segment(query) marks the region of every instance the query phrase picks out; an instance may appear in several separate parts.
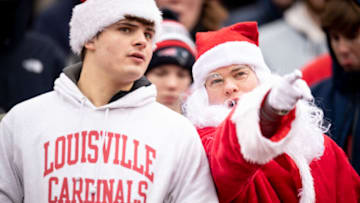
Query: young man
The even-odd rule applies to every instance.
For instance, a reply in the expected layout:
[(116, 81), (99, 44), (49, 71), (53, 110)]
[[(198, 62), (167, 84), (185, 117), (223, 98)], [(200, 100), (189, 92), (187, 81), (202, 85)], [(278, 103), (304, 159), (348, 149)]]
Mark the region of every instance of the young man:
[(77, 54), (82, 53), (83, 63), (67, 68), (55, 82), (55, 90), (27, 101), (15, 107), (5, 116), (0, 125), (0, 202), (138, 202), (218, 202), (212, 181), (205, 153), (195, 129), (184, 117), (155, 102), (156, 90), (143, 76), (152, 55), (153, 42), (158, 34), (162, 15), (152, 0), (135, 0), (131, 1), (117, 0), (90, 0), (75, 7), (70, 25), (70, 43), (73, 51)]
[(310, 87), (318, 105), (324, 110), (324, 115), (332, 124), (329, 134), (336, 142), (340, 146), (344, 149), (356, 171), (360, 174), (360, 124), (359, 120), (360, 106), (360, 8), (354, 0), (331, 0), (326, 3), (324, 11), (321, 17), (321, 24), (327, 35), (330, 54), (326, 61), (321, 62), (321, 59), (317, 59), (318, 65), (313, 67), (311, 72), (314, 76), (318, 72), (322, 73), (326, 71), (330, 72), (329, 77), (324, 78)]
[(185, 108), (186, 114), (197, 127), (210, 162), (210, 166), (217, 189), (220, 202), (345, 202), (360, 202), (360, 179), (349, 163), (343, 151), (330, 139), (322, 134), (326, 131), (322, 124), (322, 111), (308, 102), (312, 100), (309, 88), (301, 78), (301, 72), (296, 72), (282, 77), (271, 75), (269, 70), (264, 61), (258, 45), (258, 32), (256, 23), (246, 22), (233, 25), (214, 32), (198, 33), (196, 41), (198, 57), (193, 67), (194, 91), (188, 98)]
[(192, 77), (191, 75), (192, 67), (195, 61), (195, 45), (191, 38), (189, 33), (185, 27), (178, 22), (174, 14), (170, 10), (164, 9), (163, 14), (164, 20), (162, 24), (162, 32), (156, 48), (148, 68), (145, 73), (145, 76), (157, 87), (157, 101), (162, 104), (179, 113), (182, 113), (182, 105), (192, 82)]

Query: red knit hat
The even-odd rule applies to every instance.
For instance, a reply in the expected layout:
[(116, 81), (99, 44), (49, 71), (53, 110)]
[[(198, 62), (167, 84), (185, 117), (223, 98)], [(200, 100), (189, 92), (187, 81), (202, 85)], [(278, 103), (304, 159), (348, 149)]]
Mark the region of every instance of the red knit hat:
[(194, 87), (196, 88), (200, 87), (204, 84), (206, 76), (211, 72), (222, 67), (235, 64), (243, 64), (250, 65), (254, 70), (260, 82), (265, 75), (271, 72), (265, 63), (260, 49), (258, 46), (258, 30), (256, 22), (244, 22), (242, 23), (238, 23), (231, 26), (225, 27), (217, 31), (205, 32), (201, 32), (196, 34), (197, 59), (193, 67)]

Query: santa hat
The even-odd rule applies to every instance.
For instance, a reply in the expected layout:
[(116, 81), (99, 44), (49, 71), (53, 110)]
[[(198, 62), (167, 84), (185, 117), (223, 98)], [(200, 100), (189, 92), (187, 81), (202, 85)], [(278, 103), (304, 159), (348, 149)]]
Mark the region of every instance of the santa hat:
[(160, 31), (160, 25), (162, 20), (161, 13), (154, 0), (88, 0), (74, 7), (70, 24), (70, 46), (75, 54), (80, 54), (85, 43), (106, 27), (126, 18), (125, 15), (142, 18), (155, 23), (155, 41), (158, 36)]
[(176, 16), (172, 11), (166, 9), (162, 10), (163, 14), (164, 20), (161, 26), (162, 32), (158, 39), (156, 43), (156, 49), (155, 49), (150, 63), (148, 67), (147, 72), (148, 72), (154, 68), (164, 64), (172, 64), (177, 65), (190, 71), (191, 74), (193, 63), (194, 65), (196, 54), (195, 44), (191, 38), (189, 33), (185, 26), (178, 22)]
[(243, 64), (250, 65), (255, 72), (260, 82), (271, 72), (265, 63), (260, 49), (258, 46), (258, 30), (256, 22), (244, 22), (223, 28), (217, 31), (205, 32), (196, 33), (196, 44), (198, 56), (193, 67), (194, 88), (198, 88), (204, 85), (205, 79), (210, 72), (222, 67), (235, 64)]

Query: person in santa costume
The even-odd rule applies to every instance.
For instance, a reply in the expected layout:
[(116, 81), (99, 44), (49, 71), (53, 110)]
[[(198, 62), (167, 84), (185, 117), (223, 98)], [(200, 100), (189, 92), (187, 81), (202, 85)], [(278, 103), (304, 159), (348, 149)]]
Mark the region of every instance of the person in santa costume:
[(179, 114), (156, 102), (156, 87), (145, 78), (144, 73), (150, 62), (154, 46), (159, 36), (162, 19), (161, 13), (153, 0), (89, 0), (74, 7), (70, 24), (70, 45), (74, 53), (82, 56), (82, 63), (78, 63), (64, 69), (59, 78), (55, 81), (54, 90), (21, 103), (10, 110), (0, 123), (0, 203), (54, 203), (67, 202), (140, 203), (214, 203), (218, 202), (205, 151), (195, 128), (189, 120)]
[(323, 112), (313, 104), (313, 98), (307, 85), (301, 78), (301, 73), (297, 71), (283, 77), (272, 75), (264, 61), (258, 42), (258, 31), (256, 22), (244, 22), (223, 28), (217, 31), (198, 33), (196, 37), (198, 56), (193, 68), (194, 90), (187, 100), (184, 107), (186, 115), (197, 128), (207, 155), (220, 202), (323, 202), (360, 202), (360, 179), (348, 161), (343, 151), (328, 137), (323, 134), (329, 128), (323, 121)]

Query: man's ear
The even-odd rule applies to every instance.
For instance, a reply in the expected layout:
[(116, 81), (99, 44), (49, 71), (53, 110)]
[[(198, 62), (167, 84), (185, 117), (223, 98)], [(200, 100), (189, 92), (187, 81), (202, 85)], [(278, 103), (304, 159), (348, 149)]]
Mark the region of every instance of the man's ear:
[(93, 38), (92, 39), (87, 41), (84, 45), (85, 48), (89, 50), (94, 50), (95, 48), (95, 37)]

